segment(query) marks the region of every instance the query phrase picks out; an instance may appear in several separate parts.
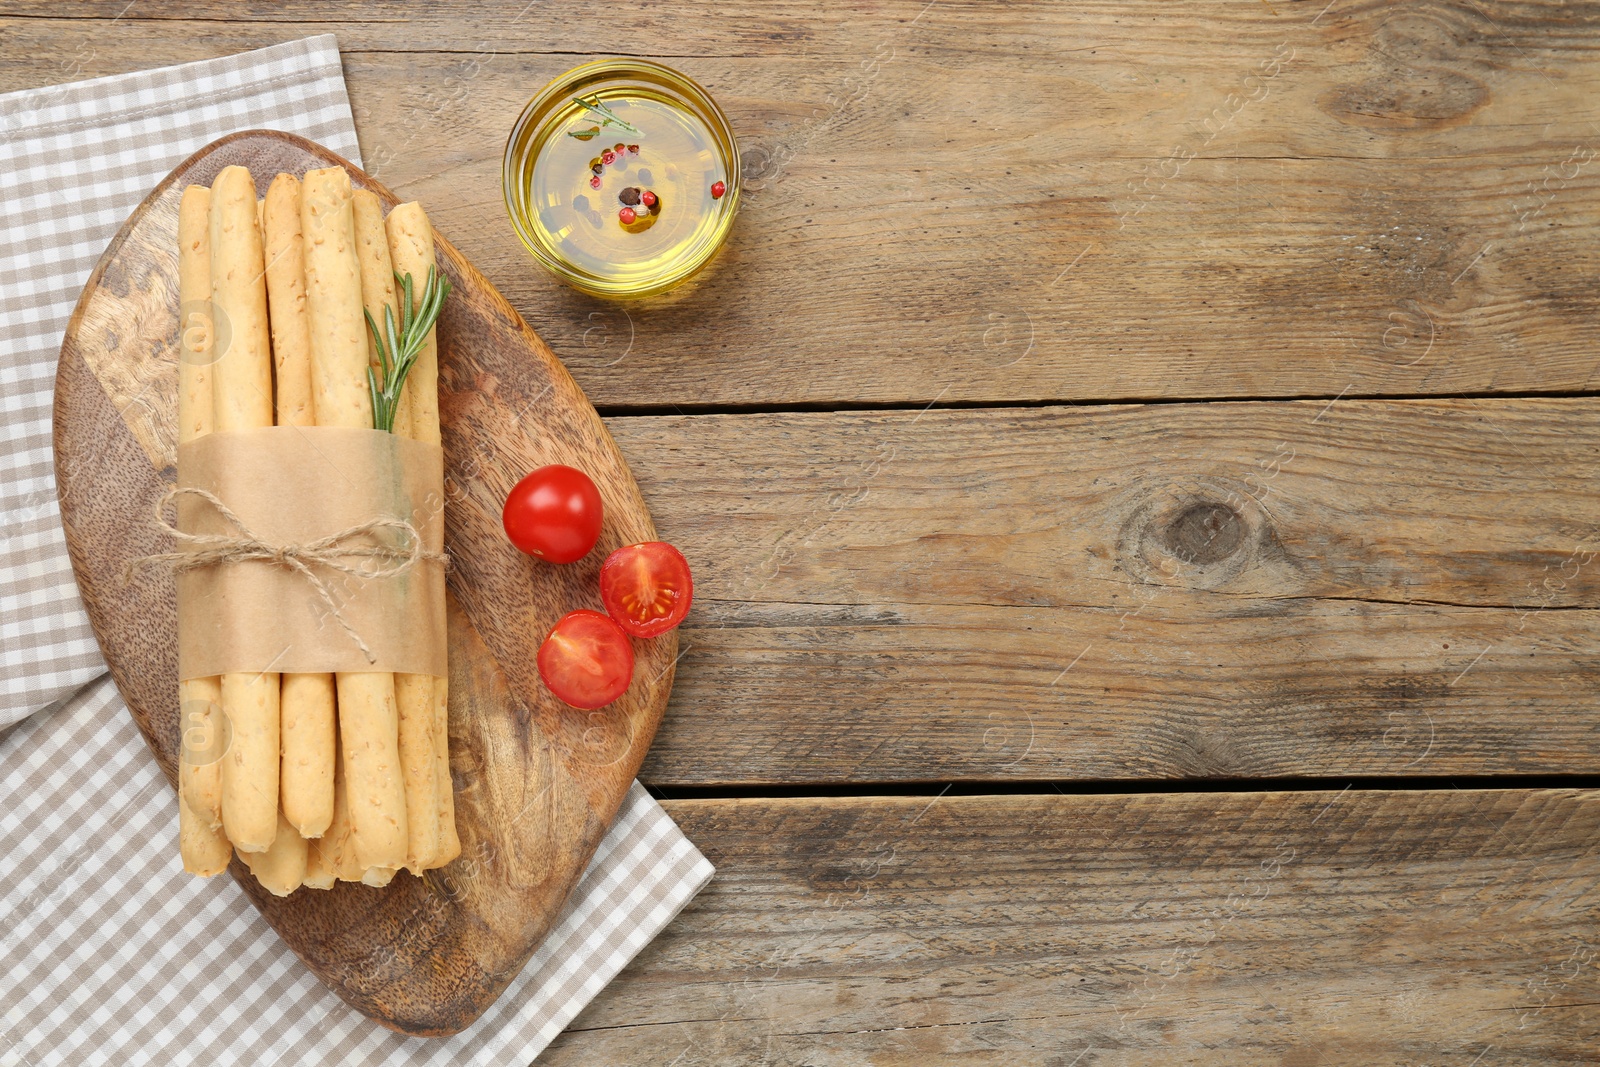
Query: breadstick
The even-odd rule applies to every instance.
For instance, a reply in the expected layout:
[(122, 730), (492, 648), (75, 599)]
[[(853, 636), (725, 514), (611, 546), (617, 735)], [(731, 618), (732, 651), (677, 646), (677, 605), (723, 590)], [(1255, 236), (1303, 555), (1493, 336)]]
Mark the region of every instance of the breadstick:
[[(277, 424), (304, 426), (315, 424), (311, 385), (311, 366), (299, 179), (285, 172), (276, 175), (263, 202), (266, 273), (275, 374)], [(281, 806), (286, 818), (308, 839), (320, 837), (332, 819), (335, 721), (334, 686), (332, 674), (284, 674), (281, 683)]]
[[(408, 273), (413, 277), (413, 296), (419, 299), (427, 279), (428, 269), (436, 264), (432, 226), (419, 203), (411, 202), (399, 205), (390, 212), (384, 222), (394, 271), (402, 276)], [(431, 330), (402, 388), (402, 407), (410, 407), (411, 438), (433, 444), (440, 444), (438, 401), (438, 365), (436, 331)]]
[[(272, 390), (263, 248), (257, 220), (254, 182), (246, 167), (225, 167), (212, 184), (208, 226), (211, 255), (211, 296), (219, 336), (226, 330), (225, 350), (217, 352), (213, 380), (214, 430), (223, 431), (272, 425)], [(279, 754), (279, 676), (260, 672), (223, 675), (220, 700), (230, 728), (229, 749), (222, 764), (223, 827), (233, 845), (242, 852), (266, 851), (277, 835)]]
[(221, 829), (208, 826), (200, 815), (188, 804), (180, 801), (180, 853), (185, 871), (203, 877), (210, 877), (225, 870), (233, 853), (232, 848)]
[(282, 808), (285, 816), (304, 838), (320, 838), (333, 819), (336, 717), (334, 676), (330, 674), (283, 674), (281, 684), (281, 782)]
[(385, 867), (371, 867), (364, 872), (361, 879), (362, 883), (374, 887), (384, 887), (393, 879), (396, 869)]
[(461, 854), (461, 846), (455, 822), (453, 781), (448, 755), (448, 677), (435, 678), (434, 698), (435, 702), (433, 717), (440, 834), (440, 845), (433, 866), (441, 867), (451, 862)]
[(315, 424), (312, 396), (304, 256), (302, 244), (301, 193), (299, 178), (282, 172), (276, 176), (265, 197), (265, 249), (271, 337), (276, 373), (277, 424), (303, 426)]
[[(215, 745), (219, 719), (220, 679), (209, 677), (180, 682), (180, 759), (179, 763), (180, 853), (186, 870), (208, 878), (226, 868), (233, 850), (221, 828), (221, 770)], [(211, 376), (212, 337), (209, 226), (210, 189), (193, 184), (185, 189), (180, 203), (179, 236), (180, 361), (179, 366), (179, 444), (187, 443), (211, 431), (213, 422)]]
[(315, 415), (318, 426), (373, 427), (371, 396), (366, 375), (368, 363), (367, 331), (363, 314), (360, 266), (356, 251), (353, 227), (352, 193), (348, 175), (341, 167), (308, 171), (303, 179), (301, 209), (311, 361), (311, 380)]
[[(381, 203), (377, 195), (367, 190), (357, 189), (352, 194), (353, 224), (358, 257), (361, 268), (361, 283), (364, 308), (381, 331), (386, 330), (385, 308), (390, 308), (399, 329), (399, 315), (394, 274), (386, 235)], [(395, 415), (393, 431), (397, 436), (410, 437), (410, 414), (402, 401)], [(367, 333), (369, 365), (377, 371), (380, 366), (378, 351), (369, 329)]]
[(434, 727), (434, 677), (426, 674), (397, 673), (394, 677), (399, 728), (399, 754), (407, 808), (408, 846), (405, 866), (416, 875), (434, 866), (440, 842)]
[[(183, 710), (180, 726), (180, 778), (179, 782), (180, 854), (186, 871), (209, 878), (227, 868), (233, 849), (221, 827), (220, 802), (221, 798), (219, 758), (215, 750), (216, 730), (222, 715), (217, 704), (220, 694), (219, 679), (212, 677), (180, 682), (180, 706)], [(198, 733), (202, 746), (198, 753), (194, 752), (192, 733)], [(188, 718), (197, 712), (203, 719), (198, 723), (191, 723)]]
[(306, 841), (307, 850), (306, 873), (302, 883), (306, 888), (321, 889), (331, 889), (337, 880), (336, 870), (326, 836)]
[[(395, 683), (400, 729), (400, 757), (406, 792), (409, 840), (406, 867), (417, 874), (434, 866), (440, 843), (434, 727), (434, 676), (422, 674), (396, 674)], [(357, 241), (375, 243), (381, 250), (381, 270), (390, 281), (384, 299), (393, 307), (398, 327), (399, 313), (388, 239), (379, 201), (373, 193), (356, 192)], [(393, 432), (398, 436), (416, 437), (418, 429), (406, 400), (406, 385), (396, 414)], [(409, 259), (407, 269), (413, 273), (414, 294), (426, 280), (426, 268), (417, 276), (417, 258), (412, 242), (407, 242), (404, 250)], [(382, 328), (385, 322), (382, 307), (374, 309), (374, 295), (365, 292), (369, 311)], [(362, 280), (366, 285), (369, 273), (365, 269)], [(376, 262), (380, 255), (374, 251), (371, 256)], [(437, 444), (437, 428), (432, 436)]]
[(213, 383), (214, 429), (219, 431), (272, 426), (272, 378), (263, 246), (257, 223), (254, 184), (247, 168), (231, 165), (219, 174), (212, 186), (209, 219), (212, 309), (218, 338), (227, 338), (222, 349), (215, 352)]
[(270, 847), (264, 852), (241, 854), (257, 881), (270, 892), (279, 897), (287, 896), (303, 883), (307, 869), (307, 842), (280, 812), (277, 822), (276, 833)]
[[(340, 858), (347, 850), (350, 828), (337, 743), (336, 732), (333, 783), (333, 803), (330, 824), (321, 837), (308, 841), (307, 873), (303, 884), (313, 888), (328, 889), (340, 878)], [(360, 871), (352, 871), (352, 877), (360, 877)]]
[(365, 870), (357, 861), (350, 841), (351, 829), (343, 769), (342, 748), (336, 753), (335, 792), (335, 804), (333, 821), (322, 839), (324, 851), (329, 855), (336, 878), (342, 881), (360, 881)]
[(209, 237), (209, 209), (211, 193), (205, 186), (191, 185), (184, 190), (180, 205), (179, 230), (179, 272), (180, 306), (184, 319), (180, 324), (179, 403), (178, 441), (182, 444), (210, 432), (214, 425), (212, 393), (213, 325), (210, 312), (211, 286), (211, 261)]
[(205, 826), (217, 830), (226, 845), (226, 837), (220, 834), (222, 806), (221, 772), (222, 742), (222, 713), (220, 707), (220, 677), (213, 676), (180, 681), (180, 796)]
[(346, 790), (351, 822), (351, 843), (356, 858), (363, 868), (379, 867), (398, 868), (405, 865), (408, 846), (406, 797), (398, 747), (398, 720), (391, 674), (342, 672), (337, 675), (338, 704)]
[[(302, 228), (307, 284), (314, 405), (318, 425), (373, 428), (373, 413), (367, 376), (368, 354), (359, 263), (354, 236), (352, 193), (348, 172), (337, 167), (308, 171), (302, 183)], [(374, 672), (349, 672), (336, 675), (341, 758), (350, 817), (352, 848), (364, 868), (375, 866), (401, 867), (405, 860), (408, 835), (392, 674)]]
[[(438, 849), (429, 867), (443, 866), (461, 853), (454, 817), (453, 788), (448, 755), (448, 678), (433, 679), (432, 724), (435, 800), (439, 825)], [(411, 202), (397, 206), (386, 219), (385, 226), (395, 273), (412, 276), (414, 295), (419, 298), (430, 268), (437, 265), (431, 224), (419, 203)], [(441, 443), (438, 403), (438, 369), (436, 331), (431, 330), (402, 390), (402, 410), (409, 410), (410, 437), (436, 446)]]
[(279, 675), (263, 673), (234, 673), (221, 676), (221, 703), (230, 728), (229, 748), (222, 760), (223, 826), (228, 838), (240, 852), (261, 852), (269, 848), (277, 834), (279, 753)]

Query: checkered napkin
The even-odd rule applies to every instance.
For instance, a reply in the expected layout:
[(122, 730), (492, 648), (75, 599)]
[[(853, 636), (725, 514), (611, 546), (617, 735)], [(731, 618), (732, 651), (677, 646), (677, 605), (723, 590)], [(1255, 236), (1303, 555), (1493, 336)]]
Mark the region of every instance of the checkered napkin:
[(106, 672), (76, 591), (58, 517), (50, 447), (52, 390), (61, 336), (84, 281), (121, 222), (172, 167), (203, 145), (236, 129), (267, 127), (292, 131), (360, 160), (335, 39), (323, 35), (228, 58), (0, 96), (0, 732), (0, 791), (0, 1066), (143, 1064), (527, 1064), (711, 878), (712, 867), (636, 782), (551, 936), (497, 1003), (468, 1031), (449, 1039), (405, 1039), (350, 1010), (296, 959), (228, 877), (203, 881), (182, 873), (177, 848), (177, 803)]

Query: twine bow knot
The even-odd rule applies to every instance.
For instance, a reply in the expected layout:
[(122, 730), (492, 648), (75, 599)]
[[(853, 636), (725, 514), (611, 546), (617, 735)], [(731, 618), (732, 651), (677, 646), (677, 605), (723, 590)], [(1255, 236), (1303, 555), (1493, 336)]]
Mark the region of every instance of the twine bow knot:
[[(306, 578), (333, 616), (372, 664), (377, 658), (344, 615), (334, 594), (315, 568), (324, 568), (361, 579), (386, 579), (404, 574), (422, 562), (435, 562), (448, 566), (448, 555), (426, 549), (421, 533), (409, 522), (395, 518), (373, 518), (333, 534), (302, 544), (273, 544), (249, 528), (219, 497), (199, 487), (172, 487), (155, 503), (156, 522), (171, 535), (182, 550), (141, 557), (128, 565), (128, 577), (135, 565), (168, 564), (176, 573), (226, 563), (261, 561), (285, 567)], [(210, 504), (237, 534), (201, 534), (180, 530), (164, 516), (167, 504), (183, 494), (194, 495)], [(399, 544), (363, 542), (358, 539), (388, 529), (399, 533)]]

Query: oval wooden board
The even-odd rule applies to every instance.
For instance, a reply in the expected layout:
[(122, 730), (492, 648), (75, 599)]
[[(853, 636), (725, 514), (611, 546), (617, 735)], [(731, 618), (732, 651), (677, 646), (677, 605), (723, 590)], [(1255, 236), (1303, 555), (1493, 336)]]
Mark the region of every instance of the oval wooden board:
[[(465, 1028), (495, 1000), (546, 935), (616, 812), (654, 735), (670, 690), (676, 656), (676, 634), (634, 643), (638, 661), (633, 685), (621, 700), (598, 712), (577, 712), (553, 698), (536, 677), (535, 652), (545, 632), (567, 610), (599, 605), (598, 565), (616, 546), (654, 538), (653, 524), (628, 468), (593, 408), (557, 359), (495, 290), (444, 238), (438, 238), (439, 261), (455, 287), (438, 327), (449, 556), (450, 744), (462, 856), (421, 879), (402, 872), (383, 890), (344, 882), (331, 891), (300, 890), (282, 900), (264, 892), (235, 858), (233, 874), (274, 928), (315, 973), (353, 1007), (387, 1026), (414, 1035), (446, 1035)], [(175, 590), (172, 575), (147, 568), (125, 578), (129, 561), (172, 547), (151, 519), (155, 502), (175, 477), (177, 288), (176, 225), (181, 190), (235, 164), (250, 167), (262, 195), (274, 174), (338, 164), (392, 207), (396, 198), (362, 171), (310, 141), (278, 132), (250, 130), (212, 143), (179, 166), (123, 225), (88, 282), (65, 335), (57, 381), (53, 438), (62, 516), (78, 583), (111, 673), (166, 776), (174, 781), (179, 732)], [(556, 461), (580, 467), (594, 477), (606, 505), (602, 541), (584, 561), (566, 566), (545, 565), (513, 549), (500, 528), (500, 502), (521, 474)]]

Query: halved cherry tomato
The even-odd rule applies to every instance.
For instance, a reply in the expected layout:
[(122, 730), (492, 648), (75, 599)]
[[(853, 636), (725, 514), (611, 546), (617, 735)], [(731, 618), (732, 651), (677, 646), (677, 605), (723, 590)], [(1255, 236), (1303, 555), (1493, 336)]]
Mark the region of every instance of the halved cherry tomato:
[(522, 551), (554, 563), (571, 563), (588, 554), (598, 540), (602, 523), (602, 502), (594, 483), (583, 471), (565, 465), (548, 465), (535, 470), (519, 481), (508, 496), (503, 509), (503, 525), (510, 540)]
[(571, 706), (582, 709), (595, 709), (613, 702), (628, 689), (634, 670), (634, 654), (629, 640), (614, 620), (596, 611), (581, 609), (570, 612), (559, 621), (543, 642), (537, 654), (537, 665), (542, 679), (554, 695)]
[(600, 572), (600, 592), (608, 613), (627, 633), (644, 638), (657, 636), (674, 628), (683, 621), (691, 605), (693, 584), (689, 565), (680, 551), (667, 542), (647, 542), (622, 547), (606, 558)]

